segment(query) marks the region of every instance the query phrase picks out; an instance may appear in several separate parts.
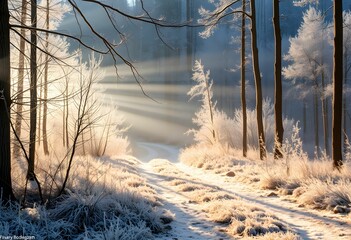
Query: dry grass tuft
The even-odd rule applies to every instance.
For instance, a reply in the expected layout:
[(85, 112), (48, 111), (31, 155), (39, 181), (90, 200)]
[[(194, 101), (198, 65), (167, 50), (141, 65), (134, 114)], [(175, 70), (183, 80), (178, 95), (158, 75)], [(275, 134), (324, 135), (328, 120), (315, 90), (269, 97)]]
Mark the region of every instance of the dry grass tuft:
[(279, 176), (274, 176), (271, 175), (261, 178), (260, 183), (262, 189), (276, 190), (284, 185), (285, 183), (284, 179), (283, 179)]

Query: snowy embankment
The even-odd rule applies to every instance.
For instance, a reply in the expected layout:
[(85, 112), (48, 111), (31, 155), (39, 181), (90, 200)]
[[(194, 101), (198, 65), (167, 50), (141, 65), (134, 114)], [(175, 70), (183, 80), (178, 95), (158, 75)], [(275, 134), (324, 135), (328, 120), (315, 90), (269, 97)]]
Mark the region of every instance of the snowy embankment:
[(58, 198), (53, 198), (47, 205), (36, 205), (24, 208), (18, 204), (14, 204), (7, 206), (1, 206), (0, 213), (0, 236), (5, 237), (15, 236), (33, 239), (118, 239), (132, 240), (153, 239), (154, 234), (167, 230), (167, 223), (171, 222), (173, 218), (172, 214), (163, 208), (156, 193), (139, 174), (139, 161), (131, 156), (95, 158), (87, 156), (81, 156), (74, 159), (74, 163), (66, 192)]
[(175, 220), (169, 225), (173, 228), (166, 236), (161, 235), (159, 239), (163, 239), (166, 237), (176, 239), (226, 239), (246, 237), (262, 235), (266, 238), (278, 239), (298, 239), (289, 230), (288, 226), (270, 213), (252, 203), (240, 198), (237, 194), (228, 191), (220, 187), (222, 185), (221, 181), (213, 182), (207, 181), (205, 175), (186, 166), (180, 163), (173, 164), (166, 160), (162, 159), (155, 159), (143, 166), (145, 175), (149, 179), (151, 184), (164, 199), (165, 206), (175, 214)]
[[(269, 232), (277, 232), (258, 237), (261, 239), (319, 239), (351, 239), (351, 222), (350, 215), (342, 214), (335, 214), (329, 210), (312, 209), (294, 200), (289, 196), (278, 197), (278, 191), (265, 190), (260, 187), (260, 177), (257, 173), (257, 169), (267, 173), (267, 166), (258, 166), (247, 160), (236, 160), (237, 168), (229, 168), (225, 159), (218, 159), (214, 162), (201, 165), (206, 169), (201, 169), (189, 166), (182, 163), (172, 163), (163, 159), (155, 159), (147, 163), (142, 164), (143, 174), (162, 199), (165, 207), (175, 214), (175, 220), (169, 225), (173, 228), (167, 233), (159, 235), (158, 239), (225, 239), (250, 238), (249, 235), (261, 234)], [(211, 151), (206, 150), (207, 157), (211, 158)], [(293, 233), (285, 233), (286, 229)], [(169, 151), (170, 156), (174, 151)], [(227, 161), (233, 161), (228, 157)], [(164, 145), (163, 151), (167, 150)]]
[(189, 167), (180, 163), (176, 165), (180, 170), (184, 172), (200, 179), (202, 183), (217, 186), (223, 191), (230, 195), (234, 195), (238, 197), (243, 201), (248, 202), (256, 207), (264, 209), (278, 217), (281, 222), (289, 226), (293, 232), (297, 233), (302, 239), (351, 239), (351, 218), (344, 215), (337, 215), (331, 212), (304, 208), (297, 203), (293, 202), (288, 198), (280, 198), (271, 191), (261, 190), (249, 185), (238, 182), (233, 178), (223, 175), (215, 174), (191, 167)]
[[(253, 187), (236, 181), (231, 177), (216, 174), (187, 166), (181, 163), (174, 164), (162, 159), (156, 159), (143, 165), (144, 174), (163, 199), (166, 208), (171, 210), (175, 215), (175, 220), (170, 225), (173, 229), (165, 237), (177, 239), (219, 239), (238, 238), (261, 235), (261, 239), (299, 239), (291, 233), (295, 233), (302, 239), (351, 239), (351, 225), (350, 220), (341, 215), (336, 215), (329, 212), (303, 208), (296, 203), (280, 198), (266, 190), (259, 190)], [(159, 240), (165, 236), (161, 235)]]

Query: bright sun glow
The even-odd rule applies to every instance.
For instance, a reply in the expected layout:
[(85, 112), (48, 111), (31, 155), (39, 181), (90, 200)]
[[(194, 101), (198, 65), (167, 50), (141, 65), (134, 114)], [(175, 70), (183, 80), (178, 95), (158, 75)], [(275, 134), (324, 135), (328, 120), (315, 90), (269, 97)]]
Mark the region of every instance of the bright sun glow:
[(130, 7), (134, 7), (136, 4), (136, 0), (127, 0), (128, 4)]

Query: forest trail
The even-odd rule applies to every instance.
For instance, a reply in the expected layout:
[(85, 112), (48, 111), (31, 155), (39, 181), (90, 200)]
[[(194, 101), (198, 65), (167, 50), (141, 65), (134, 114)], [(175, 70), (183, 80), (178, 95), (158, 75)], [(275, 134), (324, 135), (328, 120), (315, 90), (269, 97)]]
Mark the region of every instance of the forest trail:
[(145, 163), (140, 165), (142, 175), (147, 179), (149, 184), (156, 190), (164, 206), (164, 208), (170, 210), (174, 215), (174, 220), (170, 225), (171, 229), (167, 232), (156, 237), (155, 239), (164, 240), (164, 239), (177, 240), (191, 239), (198, 240), (206, 239), (217, 240), (228, 239), (228, 236), (224, 233), (220, 231), (220, 225), (208, 221), (206, 215), (201, 210), (201, 206), (189, 202), (189, 199), (184, 195), (176, 191), (169, 185), (165, 184), (168, 177), (154, 172), (151, 164)]
[[(297, 203), (281, 198), (275, 196), (269, 197), (270, 191), (255, 189), (243, 183), (236, 182), (230, 177), (215, 174), (199, 169), (187, 166), (181, 163), (172, 163), (165, 160), (160, 160), (178, 171), (179, 179), (198, 184), (202, 184), (204, 188), (210, 187), (226, 193), (231, 196), (242, 199), (243, 203), (249, 203), (261, 208), (275, 216), (283, 223), (289, 226), (292, 231), (296, 233), (303, 239), (341, 239), (351, 239), (351, 223), (350, 219), (330, 212), (303, 208), (299, 207)], [(223, 231), (221, 225), (211, 222), (202, 210), (201, 204), (193, 203), (184, 193), (177, 191), (176, 187), (169, 184), (169, 176), (155, 172), (152, 163), (159, 160), (154, 160), (147, 163), (145, 162), (140, 166), (142, 171), (143, 176), (147, 178), (150, 185), (156, 190), (163, 202), (165, 208), (171, 210), (175, 215), (175, 221), (170, 224), (172, 230), (158, 239), (192, 239), (200, 240), (203, 239), (231, 239)]]
[(233, 195), (240, 197), (243, 201), (251, 203), (270, 212), (286, 224), (303, 239), (327, 239), (325, 240), (334, 239), (351, 239), (351, 219), (340, 215), (325, 211), (310, 209), (299, 207), (297, 203), (278, 197), (269, 197), (267, 196), (271, 191), (255, 189), (248, 185), (239, 182), (235, 182), (232, 178), (215, 174), (208, 172), (204, 172), (203, 170), (187, 166), (181, 163), (177, 163), (175, 166), (183, 172), (199, 179), (204, 184), (209, 184), (217, 186), (221, 190)]

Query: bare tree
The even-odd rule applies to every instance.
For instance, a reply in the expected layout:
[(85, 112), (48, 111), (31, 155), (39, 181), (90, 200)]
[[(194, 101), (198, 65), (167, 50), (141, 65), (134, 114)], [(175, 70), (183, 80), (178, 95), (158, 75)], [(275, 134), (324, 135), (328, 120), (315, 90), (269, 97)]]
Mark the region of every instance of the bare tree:
[(230, 1), (222, 1), (217, 5), (215, 11), (207, 11), (202, 9), (200, 12), (204, 18), (200, 21), (207, 26), (205, 30), (201, 34), (202, 37), (207, 37), (213, 34), (215, 27), (224, 19), (234, 14), (244, 14), (250, 19), (251, 23), (251, 41), (252, 63), (255, 83), (256, 101), (257, 124), (260, 158), (262, 161), (266, 156), (265, 139), (263, 122), (262, 118), (263, 114), (262, 105), (263, 101), (262, 92), (262, 82), (260, 69), (259, 62), (259, 56), (257, 40), (257, 30), (256, 9), (255, 0), (251, 0), (250, 3), (251, 13), (243, 12), (242, 9), (234, 9), (233, 5), (240, 2), (240, 0), (234, 0)]
[[(44, 78), (43, 89), (44, 93), (43, 112), (42, 128), (43, 140), (43, 147), (45, 155), (49, 155), (48, 143), (47, 134), (47, 116), (48, 108), (47, 104), (48, 92), (48, 71), (49, 65), (48, 67), (49, 60), (49, 56), (47, 53), (45, 56), (44, 65), (45, 63), (44, 70)], [(47, 0), (46, 3), (46, 29), (49, 30), (49, 21), (50, 13), (49, 15), (50, 9), (49, 4), (49, 0)], [(45, 49), (48, 53), (49, 43), (49, 34), (47, 31), (45, 34)]]
[[(25, 47), (26, 43), (24, 39), (20, 38), (19, 56), (18, 75), (17, 90), (16, 103), (17, 103), (16, 107), (16, 111), (15, 130), (17, 134), (20, 138), (21, 135), (22, 125), (22, 121), (23, 115), (22, 117), (23, 105), (23, 93), (24, 73), (25, 67), (24, 63)], [(21, 23), (24, 25), (27, 19), (27, 5), (28, 5), (26, 0), (22, 0), (21, 13)], [(20, 148), (18, 144), (14, 144), (13, 151), (13, 155), (16, 159), (19, 155)], [(20, 31), (21, 36), (25, 37), (26, 31), (23, 27)]]
[(247, 155), (247, 122), (246, 91), (246, 15), (244, 14), (246, 11), (246, 0), (242, 0), (242, 8), (241, 29), (241, 102), (242, 106), (243, 128), (243, 138), (242, 142), (243, 146), (243, 156), (246, 157)]
[(29, 157), (27, 178), (31, 180), (33, 179), (35, 159), (36, 140), (37, 120), (37, 30), (36, 32), (37, 24), (37, 4), (36, 0), (31, 0), (31, 40), (30, 63), (30, 70), (31, 74), (30, 81), (30, 122)]
[(274, 30), (275, 38), (274, 36), (275, 44), (275, 66), (274, 70), (275, 86), (275, 91), (274, 89), (275, 95), (274, 105), (275, 111), (275, 144), (274, 157), (275, 159), (282, 158), (283, 156), (281, 149), (282, 144), (283, 140), (283, 134), (284, 132), (282, 114), (282, 46), (281, 41), (280, 18), (280, 13), (279, 0), (273, 0), (273, 20)]
[(251, 12), (251, 16), (250, 14), (251, 22), (251, 47), (252, 53), (253, 69), (255, 82), (256, 96), (256, 106), (257, 122), (259, 142), (260, 159), (262, 160), (266, 157), (265, 140), (264, 129), (262, 117), (263, 113), (262, 108), (262, 85), (261, 74), (259, 66), (259, 56), (257, 44), (257, 38), (256, 15), (256, 11), (255, 0), (250, 0)]
[(0, 177), (0, 189), (3, 203), (5, 203), (11, 200), (15, 199), (12, 189), (11, 170), (11, 154), (10, 147), (11, 143), (10, 136), (10, 107), (11, 103), (10, 98), (10, 51), (10, 32), (8, 0), (0, 1), (0, 37), (1, 41), (0, 48)]
[(333, 168), (340, 170), (343, 164), (342, 159), (342, 114), (343, 78), (343, 20), (342, 1), (334, 0), (334, 6), (333, 10), (334, 20), (334, 55), (333, 78), (334, 83), (333, 94), (333, 106), (332, 129), (332, 150)]
[[(99, 8), (105, 13), (105, 18), (109, 19), (109, 23), (114, 30), (120, 37), (121, 41), (117, 45), (115, 39), (109, 40), (101, 34), (93, 26), (92, 20), (88, 18), (86, 13), (80, 7), (76, 1), (68, 0), (67, 3), (71, 6), (77, 21), (77, 25), (85, 25), (90, 33), (95, 36), (97, 41), (101, 42), (103, 47), (97, 49), (80, 38), (69, 34), (54, 30), (36, 27), (36, 0), (31, 0), (32, 14), (32, 25), (28, 26), (12, 15), (9, 9), (9, 1), (5, 0), (0, 2), (0, 24), (1, 28), (0, 33), (1, 44), (0, 49), (1, 64), (0, 66), (1, 72), (0, 83), (1, 99), (3, 104), (0, 104), (0, 121), (1, 125), (0, 130), (0, 185), (3, 195), (3, 200), (15, 199), (12, 191), (11, 172), (11, 157), (10, 148), (11, 144), (10, 135), (10, 109), (11, 105), (10, 92), (10, 37), (9, 33), (10, 29), (17, 35), (32, 46), (31, 55), (31, 64), (34, 70), (36, 64), (35, 59), (36, 51), (38, 50), (45, 54), (50, 54), (50, 57), (55, 59), (62, 64), (65, 64), (64, 60), (57, 58), (36, 44), (36, 33), (45, 33), (63, 36), (71, 39), (87, 49), (103, 55), (110, 55), (113, 59), (116, 70), (120, 61), (128, 66), (138, 84), (141, 86), (140, 82), (141, 78), (137, 70), (131, 62), (120, 54), (118, 50), (118, 46), (125, 41), (126, 37), (120, 30), (115, 17), (120, 16), (130, 19), (132, 21), (138, 21), (154, 25), (156, 34), (161, 38), (158, 27), (180, 27), (189, 26), (189, 23), (179, 24), (171, 24), (159, 19), (153, 18), (145, 8), (143, 0), (139, 0), (141, 8), (145, 14), (135, 16), (125, 12), (113, 6), (97, 0), (84, 0), (84, 2), (94, 7)], [(29, 159), (32, 159), (27, 173), (34, 173), (34, 167), (36, 124), (36, 103), (37, 91), (36, 86), (36, 71), (32, 71), (31, 82), (31, 119)], [(31, 31), (31, 39), (30, 41), (17, 30), (26, 29)], [(14, 21), (10, 26), (10, 13)], [(11, 11), (17, 11), (17, 9), (12, 9)]]
[[(97, 102), (92, 98), (93, 92), (93, 85), (96, 80), (96, 72), (101, 63), (101, 59), (97, 61), (93, 57), (90, 61), (90, 64), (88, 76), (84, 76), (81, 69), (79, 87), (76, 104), (77, 110), (74, 126), (74, 131), (72, 145), (70, 148), (70, 152), (68, 160), (68, 164), (65, 175), (63, 183), (60, 189), (58, 194), (60, 195), (64, 192), (69, 178), (74, 156), (76, 152), (79, 145), (79, 140), (82, 136), (86, 130), (87, 130), (96, 123), (101, 116), (96, 116), (96, 112), (98, 109)], [(84, 148), (84, 141), (82, 143)], [(92, 102), (88, 101), (92, 99)]]

